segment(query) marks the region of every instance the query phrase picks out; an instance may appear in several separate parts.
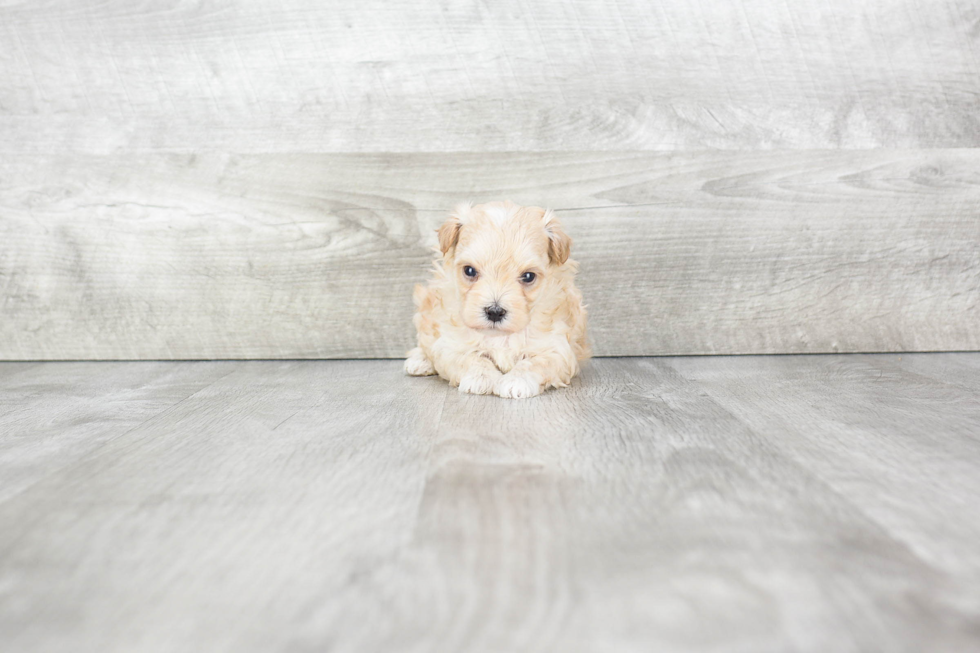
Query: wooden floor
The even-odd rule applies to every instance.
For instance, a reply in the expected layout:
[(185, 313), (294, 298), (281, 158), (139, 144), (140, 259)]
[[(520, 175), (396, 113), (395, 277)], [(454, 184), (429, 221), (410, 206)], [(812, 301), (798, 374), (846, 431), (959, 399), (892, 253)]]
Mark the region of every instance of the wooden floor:
[(966, 651), (980, 644), (980, 353), (936, 354), (602, 359), (591, 362), (572, 388), (524, 401), (461, 395), (437, 379), (402, 377), (399, 361), (108, 363), (5, 363), (0, 369), (0, 651), (17, 651)]

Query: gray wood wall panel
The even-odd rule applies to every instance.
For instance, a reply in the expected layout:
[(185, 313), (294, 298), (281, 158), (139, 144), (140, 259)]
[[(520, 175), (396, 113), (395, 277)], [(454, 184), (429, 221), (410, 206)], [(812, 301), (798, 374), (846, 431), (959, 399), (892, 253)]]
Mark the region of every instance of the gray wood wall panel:
[(398, 357), (412, 344), (411, 286), (426, 278), (436, 228), (453, 200), (503, 197), (555, 206), (573, 237), (597, 355), (943, 350), (980, 348), (980, 151), (964, 149), (923, 151), (700, 153), (355, 154), (227, 155), (5, 156), (0, 167), (0, 290), (4, 318), (0, 323), (0, 357), (8, 359)]
[(239, 151), (437, 151), (642, 150), (782, 148), (955, 147), (980, 145), (979, 60), (976, 29), (980, 8), (974, 0), (881, 0), (871, 3), (831, 0), (702, 1), (532, 2), (522, 0), (431, 2), (333, 2), (209, 0), (201, 2), (57, 1), (1, 3), (0, 9), (0, 151), (39, 152), (221, 149)]
[(411, 342), (409, 287), (424, 276), (433, 229), (448, 208), (461, 200), (509, 199), (558, 208), (574, 236), (598, 354), (724, 353), (978, 349), (977, 286), (980, 108), (980, 6), (973, 0), (880, 0), (862, 7), (843, 0), (540, 2), (251, 2), (236, 0), (135, 3), (120, 0), (13, 2), (0, 5), (0, 359), (192, 358), (398, 356)]

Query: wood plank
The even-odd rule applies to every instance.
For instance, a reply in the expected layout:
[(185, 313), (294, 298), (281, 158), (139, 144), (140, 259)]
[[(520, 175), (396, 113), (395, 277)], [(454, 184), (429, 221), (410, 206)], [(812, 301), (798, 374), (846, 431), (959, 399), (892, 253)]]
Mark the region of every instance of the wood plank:
[[(571, 651), (755, 651), (970, 650), (980, 643), (980, 563), (974, 547), (980, 519), (970, 505), (980, 473), (980, 415), (969, 390), (890, 367), (893, 356), (776, 358), (604, 359), (592, 361), (570, 388), (525, 401), (461, 395), (436, 378), (404, 378), (396, 361), (234, 362), (231, 373), (0, 505), (0, 640), (17, 651), (237, 650)], [(103, 375), (132, 363), (98, 363)], [(978, 354), (957, 354), (955, 359), (974, 365)], [(125, 405), (112, 405), (104, 414), (126, 413)]]
[(506, 199), (555, 207), (576, 242), (573, 253), (581, 264), (580, 284), (591, 310), (591, 331), (597, 355), (712, 354), (961, 350), (980, 350), (980, 152), (973, 150), (659, 154), (638, 152), (562, 154), (251, 155), (3, 156), (0, 166), (0, 359), (141, 359), (399, 357), (412, 345), (410, 288), (426, 278), (436, 229), (449, 207), (462, 199)]
[(17, 370), (15, 363), (3, 365), (0, 380), (0, 503), (61, 469), (68, 466), (230, 372), (227, 363), (200, 363), (176, 366), (166, 363), (142, 363), (108, 366), (86, 362), (33, 364), (29, 368)]
[(195, 3), (55, 0), (43, 3), (6, 2), (0, 9), (0, 42), (4, 43), (0, 87), (0, 151), (36, 153), (158, 151), (336, 152), (645, 150), (972, 147), (980, 146), (980, 46), (974, 29), (980, 13), (974, 0), (934, 0), (926, 9), (918, 0), (895, 0), (863, 6), (844, 0), (799, 0), (795, 2), (666, 1), (652, 5), (644, 0), (565, 4), (501, 0), (492, 4), (367, 1), (316, 6), (296, 0), (267, 4), (211, 0)]
[(899, 356), (888, 359), (888, 364), (897, 368), (903, 373), (909, 373), (927, 377), (945, 384), (953, 385), (964, 388), (980, 396), (980, 357), (962, 356), (957, 353), (946, 353), (927, 356)]
[[(392, 556), (410, 539), (419, 497), (425, 484), (425, 443), (416, 436), (415, 425), (437, 422), (447, 385), (391, 383), (402, 376), (397, 362), (334, 362), (329, 365), (255, 361), (226, 363), (235, 371), (93, 452), (86, 458), (0, 505), (0, 641), (13, 650), (68, 647), (78, 651), (169, 650), (268, 650), (285, 648), (284, 640), (295, 636), (286, 626), (317, 615), (316, 598), (334, 596), (367, 569)], [(51, 573), (56, 559), (75, 558), (80, 564), (65, 573)], [(64, 529), (54, 538), (42, 533), (61, 520)], [(63, 597), (54, 605), (47, 594), (53, 589)], [(51, 510), (35, 511), (51, 500)]]
[[(980, 477), (976, 465), (980, 457), (980, 407), (975, 390), (956, 383), (957, 367), (978, 367), (980, 355), (955, 354), (936, 359), (932, 354), (905, 354), (900, 362), (893, 356), (771, 357), (670, 359), (670, 365), (695, 382), (711, 398), (756, 432), (778, 434), (772, 445), (802, 461), (840, 495), (849, 497), (854, 505), (935, 569), (954, 570), (975, 589), (946, 597), (949, 602), (980, 608), (980, 548), (980, 526), (974, 502), (965, 498), (980, 496)], [(918, 370), (939, 365), (948, 372), (924, 376)]]

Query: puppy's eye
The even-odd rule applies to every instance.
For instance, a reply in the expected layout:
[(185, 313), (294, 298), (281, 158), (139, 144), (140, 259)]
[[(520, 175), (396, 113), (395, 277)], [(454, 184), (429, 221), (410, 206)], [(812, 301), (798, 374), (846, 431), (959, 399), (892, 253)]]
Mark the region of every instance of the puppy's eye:
[(525, 272), (521, 277), (521, 281), (526, 284), (531, 284), (535, 279), (537, 275), (533, 272)]
[(477, 276), (477, 272), (474, 267), (469, 266), (465, 266), (463, 269), (464, 275), (471, 278), (475, 278)]

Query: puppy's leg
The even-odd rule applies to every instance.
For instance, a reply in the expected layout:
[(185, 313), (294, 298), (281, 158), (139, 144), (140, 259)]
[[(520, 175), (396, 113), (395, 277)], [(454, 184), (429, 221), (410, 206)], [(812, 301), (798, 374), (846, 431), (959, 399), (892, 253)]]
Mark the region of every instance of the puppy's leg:
[(431, 362), (425, 356), (420, 347), (416, 347), (409, 351), (404, 364), (404, 370), (408, 375), (417, 376), (427, 376), (437, 374)]
[(482, 356), (467, 356), (463, 364), (463, 372), (459, 378), (458, 385), (460, 392), (475, 394), (492, 394), (502, 375), (490, 360)]
[(495, 394), (502, 397), (519, 399), (537, 396), (550, 387), (562, 387), (567, 385), (577, 370), (577, 362), (574, 354), (566, 339), (562, 346), (548, 348), (546, 351), (537, 353), (531, 352), (512, 369), (499, 379), (494, 389)]
[(519, 399), (532, 397), (541, 394), (544, 386), (542, 376), (531, 370), (514, 368), (499, 379), (494, 389), (494, 393), (501, 397)]
[(429, 349), (433, 365), (439, 375), (462, 392), (474, 394), (492, 394), (497, 381), (502, 375), (490, 359), (474, 351), (471, 344), (461, 344), (450, 338), (440, 338)]

